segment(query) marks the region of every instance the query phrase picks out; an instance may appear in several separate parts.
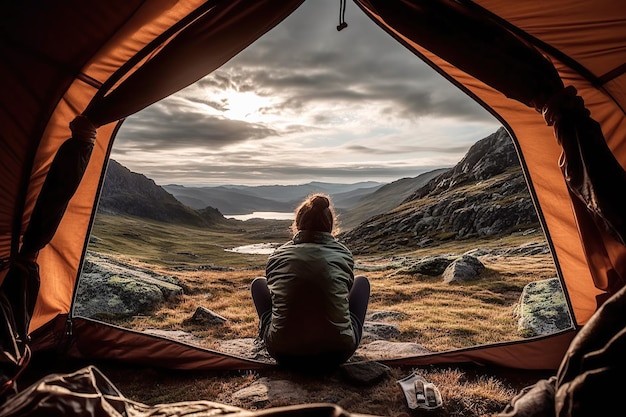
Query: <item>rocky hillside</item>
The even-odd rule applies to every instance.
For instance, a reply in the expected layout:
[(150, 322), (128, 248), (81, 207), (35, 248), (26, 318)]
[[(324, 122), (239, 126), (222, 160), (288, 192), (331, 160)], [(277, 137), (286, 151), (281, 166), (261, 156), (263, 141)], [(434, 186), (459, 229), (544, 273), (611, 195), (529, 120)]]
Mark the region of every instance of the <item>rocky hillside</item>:
[(433, 178), (448, 170), (444, 168), (424, 173), (416, 177), (400, 179), (385, 185), (377, 189), (371, 193), (359, 198), (356, 204), (346, 209), (338, 209), (340, 224), (342, 230), (348, 230), (356, 226), (362, 222), (375, 215), (387, 212), (397, 206), (416, 190), (424, 186)]
[(437, 176), (412, 194), (397, 207), (385, 213), (373, 217), (341, 236), (355, 253), (365, 253), (376, 250), (391, 250), (417, 248), (447, 240), (497, 236), (539, 227), (538, 218), (525, 181), (513, 143), (505, 129), (501, 129), (473, 145), (463, 159), (454, 167)]
[(184, 205), (153, 181), (141, 174), (132, 172), (114, 160), (110, 160), (107, 170), (98, 208), (99, 213), (119, 215), (130, 215), (158, 221), (183, 224), (192, 226), (203, 227), (227, 221), (217, 209), (208, 207), (200, 211), (194, 210)]

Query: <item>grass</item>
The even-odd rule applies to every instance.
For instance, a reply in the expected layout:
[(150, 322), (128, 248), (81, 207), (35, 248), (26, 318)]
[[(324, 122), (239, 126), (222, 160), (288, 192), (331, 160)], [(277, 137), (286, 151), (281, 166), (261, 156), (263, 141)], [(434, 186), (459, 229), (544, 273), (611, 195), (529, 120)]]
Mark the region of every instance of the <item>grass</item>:
[[(369, 310), (391, 310), (403, 313), (394, 323), (400, 328), (401, 336), (395, 341), (419, 343), (431, 351), (439, 351), (501, 341), (517, 340), (523, 337), (517, 330), (517, 321), (512, 312), (524, 286), (530, 282), (555, 276), (555, 271), (542, 265), (552, 262), (548, 254), (530, 257), (495, 259), (485, 263), (487, 268), (480, 279), (460, 284), (447, 284), (436, 278), (396, 274), (391, 270), (370, 272), (356, 271), (367, 275), (372, 286)], [(202, 338), (204, 347), (216, 348), (215, 340), (222, 338), (240, 338), (255, 337), (258, 323), (249, 292), (250, 283), (256, 277), (264, 274), (264, 269), (247, 267), (228, 271), (195, 270), (189, 271), (177, 271), (161, 265), (150, 265), (143, 262), (133, 261), (138, 266), (154, 270), (164, 275), (175, 275), (185, 287), (185, 294), (163, 305), (151, 315), (118, 319), (114, 324), (135, 329), (156, 328), (187, 331)], [(188, 322), (198, 306), (202, 306), (228, 319), (224, 326), (204, 327)]]
[[(189, 332), (200, 338), (204, 347), (215, 348), (217, 339), (256, 337), (258, 322), (249, 293), (250, 281), (263, 274), (267, 255), (244, 255), (223, 250), (245, 244), (283, 241), (289, 238), (289, 222), (261, 221), (231, 223), (212, 230), (185, 228), (140, 220), (99, 215), (96, 221), (90, 250), (112, 254), (125, 261), (179, 279), (185, 288), (185, 294), (165, 303), (150, 315), (114, 320), (115, 324), (135, 329), (156, 328)], [(365, 256), (356, 256), (357, 264), (363, 267), (355, 273), (367, 275), (373, 285), (369, 310), (391, 310), (403, 313), (391, 322), (399, 327), (401, 333), (394, 341), (418, 343), (433, 352), (523, 338), (518, 332), (513, 309), (526, 283), (556, 276), (554, 264), (550, 255), (487, 257), (481, 259), (487, 268), (479, 279), (459, 284), (445, 284), (438, 278), (402, 273), (398, 260), (438, 254), (459, 254), (471, 249), (494, 249), (542, 241), (543, 237), (535, 233), (481, 241), (447, 241), (434, 248), (425, 248), (400, 254), (380, 252)], [(284, 371), (242, 372), (177, 372), (155, 368), (137, 369), (127, 365), (103, 364), (106, 374), (128, 398), (148, 404), (206, 399), (248, 409), (264, 408), (288, 405), (285, 399), (274, 399), (259, 404), (234, 399), (232, 394), (262, 378), (288, 380), (307, 391), (307, 402), (333, 402), (350, 412), (389, 416), (410, 416), (396, 381), (409, 374), (414, 369), (392, 368), (390, 377), (371, 387), (355, 386), (333, 377), (324, 379), (291, 374)], [(444, 408), (429, 414), (439, 416), (487, 416), (499, 413), (520, 389), (544, 377), (542, 373), (468, 367), (423, 367), (417, 371), (440, 388), (444, 399)], [(206, 327), (188, 321), (198, 306), (203, 306), (229, 319), (224, 326)], [(207, 264), (218, 269), (206, 269)]]

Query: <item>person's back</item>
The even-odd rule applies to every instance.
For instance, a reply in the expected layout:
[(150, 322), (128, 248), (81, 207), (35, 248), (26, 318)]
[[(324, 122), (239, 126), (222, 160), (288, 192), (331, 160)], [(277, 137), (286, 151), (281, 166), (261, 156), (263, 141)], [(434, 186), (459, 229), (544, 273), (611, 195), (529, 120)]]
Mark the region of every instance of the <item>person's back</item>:
[(279, 363), (290, 367), (318, 369), (335, 366), (347, 360), (359, 345), (369, 294), (369, 283), (365, 277), (354, 278), (353, 271), (354, 262), (351, 251), (333, 237), (335, 221), (329, 198), (323, 195), (314, 195), (305, 200), (296, 212), (293, 228), (295, 232), (293, 239), (279, 248), (269, 257), (266, 269), (266, 277), (256, 278), (252, 285), (252, 293), (260, 320), (260, 335), (264, 341), (268, 351)]
[(348, 307), (348, 298), (354, 279), (352, 271), (353, 265), (352, 257), (347, 248), (335, 240), (330, 233), (299, 231), (292, 241), (279, 248), (269, 259), (266, 271), (268, 286), (272, 295), (273, 310), (271, 323), (265, 336), (267, 349), (274, 356), (290, 355), (293, 351), (303, 355), (317, 354), (324, 350), (337, 353), (355, 351), (357, 342)]

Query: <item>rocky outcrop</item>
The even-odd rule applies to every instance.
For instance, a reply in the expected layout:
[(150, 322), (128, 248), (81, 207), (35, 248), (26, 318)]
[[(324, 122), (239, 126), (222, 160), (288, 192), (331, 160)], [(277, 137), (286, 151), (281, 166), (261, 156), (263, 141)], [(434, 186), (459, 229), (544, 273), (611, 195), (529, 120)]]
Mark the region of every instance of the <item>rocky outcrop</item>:
[(175, 296), (183, 294), (183, 289), (176, 278), (163, 276), (148, 270), (126, 265), (104, 255), (88, 252), (85, 260), (76, 295), (73, 313), (79, 316), (98, 318), (109, 317), (125, 317), (150, 313), (158, 304)]
[(558, 277), (544, 280), (532, 282), (525, 286), (515, 309), (514, 314), (518, 319), (518, 332), (526, 337), (531, 337), (555, 333), (572, 327), (573, 323), (569, 311), (569, 309)]
[(436, 177), (414, 193), (395, 209), (369, 219), (340, 237), (356, 254), (426, 247), (443, 241), (490, 237), (522, 232), (539, 228), (538, 217), (524, 178), (516, 151), (506, 131), (502, 128), (493, 134), (477, 142), (455, 167)]

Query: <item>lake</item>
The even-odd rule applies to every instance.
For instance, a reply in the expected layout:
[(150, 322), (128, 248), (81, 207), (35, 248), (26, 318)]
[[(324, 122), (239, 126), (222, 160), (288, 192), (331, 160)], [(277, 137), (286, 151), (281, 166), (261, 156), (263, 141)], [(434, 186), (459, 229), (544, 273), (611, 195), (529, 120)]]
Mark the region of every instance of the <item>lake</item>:
[(245, 254), (271, 254), (274, 250), (283, 243), (258, 243), (256, 244), (245, 245), (229, 249), (224, 250), (228, 252), (233, 252)]
[(283, 220), (294, 220), (294, 212), (272, 212), (260, 211), (258, 212), (254, 212), (250, 214), (236, 215), (224, 215), (224, 217), (244, 221), (256, 218), (260, 219)]

